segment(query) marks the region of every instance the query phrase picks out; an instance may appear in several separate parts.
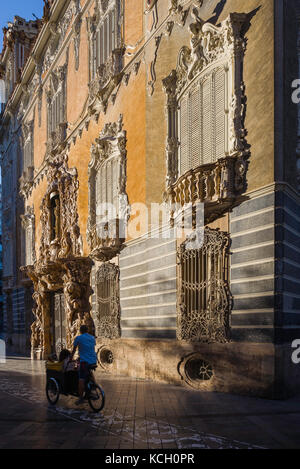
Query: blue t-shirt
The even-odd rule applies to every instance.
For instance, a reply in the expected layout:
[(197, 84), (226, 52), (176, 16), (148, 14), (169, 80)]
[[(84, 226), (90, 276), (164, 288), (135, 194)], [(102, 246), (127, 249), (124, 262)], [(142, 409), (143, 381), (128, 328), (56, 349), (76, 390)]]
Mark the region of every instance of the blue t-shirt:
[(76, 337), (74, 342), (74, 346), (75, 348), (78, 344), (80, 359), (81, 362), (86, 362), (91, 365), (97, 363), (97, 356), (95, 350), (96, 340), (95, 342), (95, 337), (87, 333), (85, 333)]

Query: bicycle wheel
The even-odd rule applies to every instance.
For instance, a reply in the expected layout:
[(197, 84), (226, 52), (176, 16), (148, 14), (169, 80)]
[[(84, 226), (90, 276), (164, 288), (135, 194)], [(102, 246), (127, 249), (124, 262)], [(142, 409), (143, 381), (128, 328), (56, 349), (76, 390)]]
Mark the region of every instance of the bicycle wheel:
[(103, 408), (105, 404), (105, 394), (104, 392), (99, 385), (93, 383), (89, 383), (89, 388), (87, 396), (88, 401), (90, 406), (94, 412), (100, 412)]
[(54, 378), (49, 378), (46, 385), (46, 395), (48, 400), (51, 405), (55, 405), (57, 402), (59, 398), (60, 391), (59, 390), (59, 386), (57, 382)]

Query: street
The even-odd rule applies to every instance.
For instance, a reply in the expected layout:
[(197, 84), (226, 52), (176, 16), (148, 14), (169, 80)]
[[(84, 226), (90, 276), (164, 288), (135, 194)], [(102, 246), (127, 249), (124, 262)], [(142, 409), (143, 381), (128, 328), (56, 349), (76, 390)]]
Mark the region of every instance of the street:
[(106, 406), (100, 414), (91, 413), (87, 403), (76, 408), (74, 398), (61, 396), (56, 408), (49, 406), (45, 394), (45, 362), (33, 362), (27, 358), (13, 357), (0, 365), (0, 448), (40, 448), (59, 449), (91, 448), (114, 449), (161, 449), (232, 448), (241, 449), (258, 447), (263, 448), (300, 448), (300, 399), (294, 398), (287, 401), (272, 401), (215, 393), (200, 393), (188, 388), (123, 377), (115, 377), (97, 372), (97, 379), (105, 390), (106, 396)]

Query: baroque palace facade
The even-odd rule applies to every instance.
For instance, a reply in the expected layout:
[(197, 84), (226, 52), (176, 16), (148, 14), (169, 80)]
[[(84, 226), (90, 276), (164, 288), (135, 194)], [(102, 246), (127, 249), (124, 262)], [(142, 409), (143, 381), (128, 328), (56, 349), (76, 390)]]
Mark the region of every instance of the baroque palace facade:
[[(0, 129), (3, 184), (3, 266), (4, 322), (8, 350), (29, 351), (33, 359), (43, 359), (63, 347), (70, 347), (83, 322), (97, 338), (97, 352), (101, 368), (110, 373), (187, 384), (201, 390), (225, 391), (281, 398), (300, 389), (300, 372), (291, 360), (292, 341), (300, 338), (300, 218), (298, 108), (292, 99), (292, 81), (299, 77), (300, 11), (298, 0), (54, 0), (45, 2), (43, 19), (29, 22), (17, 17), (5, 29), (0, 71), (6, 94)], [(198, 207), (202, 207), (205, 229), (198, 225)], [(160, 211), (162, 222), (157, 227)]]

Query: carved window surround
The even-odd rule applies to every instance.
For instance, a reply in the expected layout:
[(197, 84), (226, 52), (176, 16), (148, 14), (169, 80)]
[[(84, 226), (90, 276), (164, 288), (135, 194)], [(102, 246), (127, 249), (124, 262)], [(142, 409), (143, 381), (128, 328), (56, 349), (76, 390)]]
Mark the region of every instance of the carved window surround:
[(23, 123), (22, 128), (22, 133), (23, 139), (22, 143), (24, 159), (23, 160), (23, 172), (21, 178), (19, 179), (20, 187), (20, 194), (25, 198), (26, 198), (33, 185), (34, 175), (34, 144), (33, 140), (34, 124), (34, 119), (28, 123)]
[[(123, 58), (125, 51), (122, 41), (123, 9), (123, 0), (96, 0), (94, 15), (88, 19), (87, 23), (89, 35), (90, 61), (90, 74), (91, 80), (89, 84), (89, 115), (95, 114), (96, 116), (101, 112), (106, 112), (109, 99), (113, 91), (119, 84), (123, 77)], [(111, 27), (111, 22), (113, 22), (115, 30), (112, 37), (108, 37), (108, 28)], [(107, 43), (107, 49), (112, 51), (105, 61), (107, 53), (102, 50), (102, 45)], [(99, 41), (99, 36), (102, 29), (106, 35), (106, 41)], [(116, 18), (108, 22), (104, 29), (104, 24), (113, 11)]]
[(68, 60), (68, 53), (66, 63), (62, 66), (58, 67), (56, 70), (51, 72), (50, 77), (50, 82), (47, 90), (46, 90), (48, 109), (48, 115), (47, 130), (48, 138), (52, 137), (52, 133), (57, 131), (58, 126), (66, 121), (66, 84), (67, 80)]
[[(166, 113), (168, 122), (168, 131), (166, 153), (167, 173), (166, 186), (166, 199), (171, 203), (175, 201), (183, 204), (187, 202), (206, 202), (206, 222), (211, 221), (233, 204), (235, 198), (245, 191), (246, 185), (247, 160), (249, 156), (249, 147), (246, 141), (246, 132), (244, 125), (246, 105), (245, 88), (242, 78), (242, 65), (246, 46), (246, 42), (242, 35), (242, 28), (247, 20), (247, 14), (232, 13), (218, 28), (202, 21), (194, 10), (196, 21), (190, 25), (191, 37), (191, 48), (183, 47), (179, 53), (177, 69), (172, 72), (163, 82), (164, 87), (167, 97)], [(224, 157), (219, 159), (214, 164), (204, 165), (189, 171), (178, 179), (179, 175), (179, 163), (178, 158), (180, 146), (178, 128), (178, 111), (180, 98), (205, 74), (211, 73), (220, 66), (227, 71), (229, 84), (228, 103), (226, 103), (228, 116), (226, 128), (227, 140), (225, 147)]]
[[(126, 173), (127, 160), (126, 141), (126, 131), (123, 130), (123, 116), (121, 115), (118, 122), (106, 124), (99, 137), (91, 148), (91, 160), (89, 166), (89, 214), (87, 230), (87, 237), (91, 252), (91, 257), (101, 261), (105, 261), (110, 260), (118, 254), (123, 247), (125, 239), (125, 228), (129, 218), (129, 208), (128, 197), (126, 191), (126, 182), (127, 178)], [(97, 207), (106, 203), (112, 203), (114, 210), (113, 219), (104, 216), (101, 220), (97, 214)], [(108, 167), (112, 178), (110, 182), (105, 178), (102, 177), (102, 169)], [(107, 199), (108, 189), (112, 191), (112, 195)]]
[(201, 249), (190, 249), (194, 234), (181, 245), (178, 251), (179, 285), (177, 308), (177, 338), (184, 341), (208, 343), (220, 342), (224, 343), (229, 341), (229, 319), (232, 307), (232, 298), (229, 287), (229, 253), (230, 239), (228, 234), (217, 230), (205, 228), (203, 235), (203, 244)]
[(25, 261), (26, 265), (31, 265), (36, 262), (35, 243), (35, 222), (34, 207), (27, 207), (25, 215), (21, 215), (22, 226), (25, 232)]

